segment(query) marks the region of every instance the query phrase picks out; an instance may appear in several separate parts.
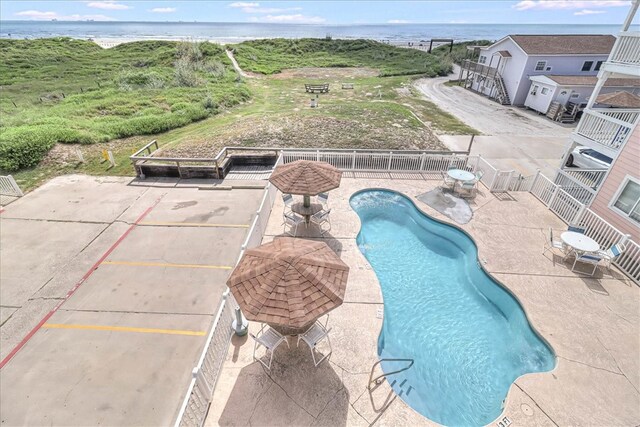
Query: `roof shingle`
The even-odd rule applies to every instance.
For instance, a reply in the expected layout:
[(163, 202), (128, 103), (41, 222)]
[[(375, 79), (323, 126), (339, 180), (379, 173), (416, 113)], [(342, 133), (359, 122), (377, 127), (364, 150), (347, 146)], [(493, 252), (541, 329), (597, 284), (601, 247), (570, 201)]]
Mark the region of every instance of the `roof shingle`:
[(587, 54), (605, 55), (609, 54), (615, 42), (616, 38), (612, 35), (600, 35), (582, 34), (580, 35), (510, 35), (509, 37), (523, 49), (528, 55), (589, 55)]

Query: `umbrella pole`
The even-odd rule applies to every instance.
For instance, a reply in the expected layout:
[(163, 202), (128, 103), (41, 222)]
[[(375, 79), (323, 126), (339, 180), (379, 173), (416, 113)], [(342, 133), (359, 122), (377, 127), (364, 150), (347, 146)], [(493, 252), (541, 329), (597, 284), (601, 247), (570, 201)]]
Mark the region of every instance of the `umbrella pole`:
[(310, 200), (310, 196), (308, 195), (304, 195), (303, 198), (303, 206), (308, 208), (308, 206), (309, 208), (311, 203)]

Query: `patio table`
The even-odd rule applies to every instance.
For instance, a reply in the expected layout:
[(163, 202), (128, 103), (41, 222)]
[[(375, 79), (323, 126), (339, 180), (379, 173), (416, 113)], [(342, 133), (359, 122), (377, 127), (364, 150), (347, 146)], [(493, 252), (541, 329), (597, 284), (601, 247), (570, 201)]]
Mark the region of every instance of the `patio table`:
[(315, 214), (321, 211), (323, 208), (322, 204), (318, 203), (310, 203), (309, 206), (305, 206), (303, 202), (297, 202), (291, 205), (291, 210), (295, 213), (303, 216), (305, 220), (305, 225), (309, 225), (311, 217)]
[(574, 249), (575, 251), (584, 253), (587, 252), (595, 252), (600, 249), (600, 245), (596, 241), (582, 233), (566, 231), (560, 235), (562, 242)]
[(457, 169), (451, 169), (447, 171), (447, 175), (455, 181), (453, 191), (455, 194), (455, 185), (459, 182), (471, 181), (471, 180), (475, 179), (475, 175), (472, 173), (465, 170)]

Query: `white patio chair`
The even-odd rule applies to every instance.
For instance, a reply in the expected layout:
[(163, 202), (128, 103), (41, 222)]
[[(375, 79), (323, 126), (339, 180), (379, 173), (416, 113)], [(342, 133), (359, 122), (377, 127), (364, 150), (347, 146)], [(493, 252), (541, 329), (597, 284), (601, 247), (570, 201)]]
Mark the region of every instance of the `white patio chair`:
[(290, 236), (295, 237), (297, 233), (298, 228), (300, 225), (305, 223), (304, 217), (303, 217), (292, 212), (285, 212), (283, 215), (283, 222), (284, 232)]
[(595, 253), (602, 258), (606, 264), (608, 269), (610, 269), (612, 261), (618, 257), (624, 252), (626, 248), (623, 244), (618, 243), (612, 246), (606, 250), (600, 250)]
[(588, 275), (593, 276), (600, 262), (603, 258), (596, 254), (592, 253), (585, 254), (577, 254), (574, 262), (571, 271), (576, 272), (582, 274), (587, 274), (575, 269), (576, 263), (590, 264), (594, 266), (592, 272)]
[(472, 198), (475, 197), (477, 190), (476, 186), (477, 182), (475, 179), (470, 181), (465, 181), (460, 184), (458, 192), (460, 196)]
[(569, 224), (567, 230), (568, 231), (584, 234), (586, 230), (586, 228), (582, 226), (575, 224)]
[(327, 193), (319, 193), (316, 197), (317, 202), (321, 204), (322, 204), (325, 209), (328, 207), (328, 202), (329, 194)]
[[(257, 337), (251, 333), (248, 334), (254, 339), (253, 359), (258, 361), (269, 370), (271, 366), (275, 350), (284, 340), (289, 348), (288, 339), (269, 326), (265, 331), (265, 324), (262, 325)], [(256, 351), (259, 345), (260, 345), (266, 348), (266, 353), (270, 353), (269, 362), (267, 365), (261, 358), (256, 358)]]
[[(554, 240), (553, 232), (552, 228), (549, 228), (549, 236), (545, 243), (543, 251), (543, 256), (546, 252), (551, 251), (554, 256), (554, 250), (558, 250), (562, 252), (563, 256), (563, 260), (566, 259), (567, 255), (565, 250), (565, 246), (563, 242), (558, 240)], [(553, 258), (552, 260), (555, 265), (555, 261)]]
[[(302, 339), (309, 347), (311, 351), (313, 362), (316, 367), (332, 353), (332, 349), (329, 337), (329, 333), (332, 328), (326, 329), (318, 320), (306, 332), (298, 336), (297, 346)], [(316, 360), (316, 351), (317, 344), (326, 338), (329, 346), (329, 352), (327, 353), (318, 360)]]
[(453, 191), (456, 181), (452, 178), (445, 172), (442, 172), (443, 180), (442, 187), (443, 189), (447, 189)]
[(290, 194), (282, 194), (282, 198), (284, 205), (284, 212), (290, 212), (291, 210), (291, 204), (292, 206), (294, 200), (292, 195)]
[(483, 178), (484, 172), (482, 171), (477, 171), (475, 174), (476, 184), (481, 181), (482, 176)]
[[(322, 236), (323, 234), (331, 230), (330, 213), (332, 209), (322, 210), (311, 216), (311, 222), (319, 226), (319, 228)], [(326, 225), (327, 223), (329, 228), (323, 229), (323, 225)]]

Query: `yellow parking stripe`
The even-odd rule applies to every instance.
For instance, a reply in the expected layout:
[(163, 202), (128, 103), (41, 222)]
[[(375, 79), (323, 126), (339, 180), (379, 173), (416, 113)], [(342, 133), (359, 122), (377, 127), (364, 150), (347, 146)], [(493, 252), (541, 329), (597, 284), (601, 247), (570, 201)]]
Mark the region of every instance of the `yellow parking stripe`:
[(249, 224), (221, 224), (199, 223), (171, 222), (159, 222), (148, 221), (137, 224), (144, 226), (146, 225), (151, 226), (172, 226), (195, 227), (207, 227), (230, 228), (249, 228)]
[(228, 266), (207, 265), (197, 264), (179, 264), (167, 263), (145, 262), (116, 261), (105, 261), (101, 264), (114, 265), (141, 266), (162, 267), (185, 268), (193, 268), (216, 269), (222, 269), (229, 270), (234, 267)]
[(205, 331), (176, 330), (170, 329), (143, 328), (131, 327), (106, 326), (98, 325), (90, 325), (68, 324), (58, 324), (46, 323), (41, 327), (45, 328), (56, 329), (68, 329), (91, 330), (108, 331), (131, 332), (144, 333), (167, 334), (176, 335), (199, 336), (207, 335)]

